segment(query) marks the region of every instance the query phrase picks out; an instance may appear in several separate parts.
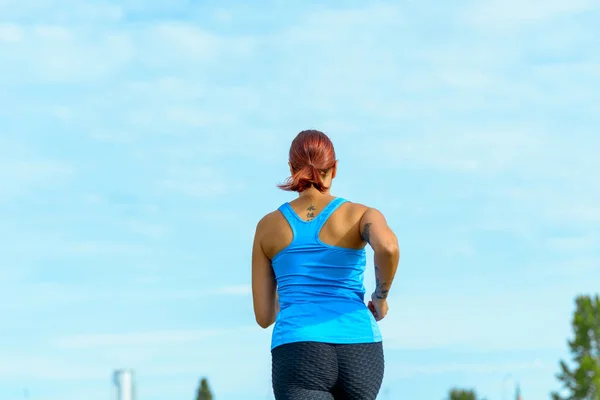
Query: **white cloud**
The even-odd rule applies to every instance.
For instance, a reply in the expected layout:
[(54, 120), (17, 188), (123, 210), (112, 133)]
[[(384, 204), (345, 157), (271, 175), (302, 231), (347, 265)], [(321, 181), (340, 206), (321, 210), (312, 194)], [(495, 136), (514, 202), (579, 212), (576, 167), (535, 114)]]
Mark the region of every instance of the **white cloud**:
[(59, 162), (51, 161), (17, 161), (10, 163), (5, 163), (2, 168), (5, 169), (12, 175), (20, 180), (26, 181), (33, 180), (45, 180), (54, 176), (59, 176), (72, 174), (73, 170), (66, 163), (58, 161)]
[[(127, 30), (114, 25), (104, 27), (100, 24), (78, 25), (45, 24), (41, 25), (0, 25), (0, 40), (12, 42), (19, 41), (19, 46), (5, 47), (0, 52), (4, 60), (8, 60), (3, 69), (8, 83), (14, 85), (21, 82), (25, 79), (46, 82), (77, 82), (96, 83), (100, 80), (106, 80), (124, 72), (126, 68), (135, 64), (153, 68), (171, 66), (173, 62), (181, 63), (179, 69), (183, 71), (191, 69), (198, 70), (206, 69), (208, 63), (215, 63), (225, 57), (243, 57), (251, 54), (254, 45), (250, 38), (236, 37), (231, 39), (217, 36), (190, 23), (176, 22), (161, 22), (151, 25), (143, 25), (138, 29)], [(107, 13), (119, 18), (120, 8), (106, 9)]]
[(251, 285), (247, 284), (243, 284), (239, 285), (225, 286), (215, 290), (215, 294), (234, 295), (247, 296), (252, 294), (252, 290)]
[(0, 3), (0, 14), (9, 20), (14, 19), (29, 19), (61, 22), (66, 24), (73, 23), (78, 23), (97, 24), (100, 22), (107, 22), (111, 23), (118, 22), (124, 17), (124, 10), (119, 5), (99, 2), (95, 4), (84, 3), (72, 0), (39, 0), (35, 2), (21, 2), (17, 0), (2, 0)]
[(407, 379), (425, 375), (442, 375), (450, 373), (466, 373), (471, 375), (492, 374), (505, 374), (507, 370), (516, 373), (523, 373), (524, 371), (541, 370), (545, 371), (551, 368), (539, 360), (513, 363), (502, 362), (474, 363), (459, 363), (421, 364), (397, 362), (393, 362), (386, 364), (386, 378), (391, 380), (400, 379)]
[(474, 2), (474, 6), (467, 14), (470, 22), (479, 29), (494, 28), (502, 28), (507, 31), (514, 29), (516, 25), (522, 24), (533, 23), (572, 15), (593, 9), (597, 4), (592, 0), (575, 0), (571, 1), (555, 0), (542, 1), (532, 0), (519, 1), (513, 0), (495, 0), (483, 2)]
[(219, 9), (214, 12), (214, 17), (217, 21), (226, 24), (232, 23), (233, 17), (231, 13), (225, 9)]
[(546, 207), (547, 215), (552, 218), (558, 218), (562, 220), (568, 220), (573, 222), (577, 222), (589, 224), (600, 222), (600, 210), (597, 206), (598, 203), (597, 196), (589, 199), (580, 199), (572, 198), (571, 201), (566, 201), (558, 207), (548, 209)]
[[(407, 23), (410, 19), (406, 5), (385, 3), (372, 3), (366, 6), (354, 8), (329, 9), (325, 8), (302, 15), (296, 25), (286, 29), (284, 36), (279, 36), (275, 39), (283, 45), (287, 45), (291, 42), (306, 42), (311, 43), (316, 41), (320, 42), (337, 43), (341, 40), (345, 42), (358, 39), (360, 44), (365, 44), (360, 40), (370, 41), (373, 35), (365, 35), (359, 34), (347, 36), (347, 30), (357, 31), (368, 30), (400, 23)], [(331, 35), (322, 35), (324, 30)]]
[[(16, 282), (9, 282), (1, 284), (0, 299), (0, 310), (7, 314), (14, 310), (15, 319), (20, 315), (29, 312), (47, 307), (52, 307), (63, 306), (71, 304), (80, 304), (91, 299), (95, 299), (102, 298), (99, 292), (76, 286), (66, 284), (47, 282), (30, 282), (28, 278), (31, 276), (27, 275)], [(9, 318), (1, 323), (9, 325), (19, 321), (12, 321)], [(3, 274), (5, 268), (8, 269), (8, 266), (2, 265)]]
[[(354, 159), (379, 159), (379, 164), (391, 168), (396, 168), (404, 174), (423, 173), (441, 174), (456, 179), (451, 191), (437, 192), (436, 196), (458, 200), (456, 206), (477, 201), (476, 207), (466, 212), (462, 227), (469, 226), (474, 229), (499, 229), (511, 232), (532, 243), (540, 240), (534, 234), (541, 226), (556, 225), (580, 230), (577, 235), (586, 235), (593, 223), (600, 220), (600, 213), (596, 205), (600, 200), (600, 186), (589, 171), (600, 170), (600, 163), (594, 152), (595, 136), (586, 130), (566, 135), (557, 132), (553, 129), (532, 127), (528, 129), (521, 127), (503, 130), (483, 128), (477, 133), (471, 128), (464, 130), (458, 125), (449, 128), (442, 134), (435, 132), (404, 134), (396, 138), (373, 139), (371, 147), (349, 149)], [(435, 199), (426, 205), (431, 208)]]
[(73, 18), (81, 22), (83, 20), (96, 22), (100, 21), (104, 21), (112, 23), (117, 22), (121, 22), (125, 16), (125, 10), (116, 4), (89, 4), (76, 2), (73, 7), (74, 13)]
[(15, 379), (25, 377), (30, 379), (59, 380), (89, 380), (108, 375), (107, 371), (98, 366), (90, 365), (89, 361), (76, 364), (57, 358), (38, 356), (32, 356), (10, 357), (6, 354), (0, 364), (0, 375), (5, 379)]
[[(492, 172), (518, 168), (520, 162), (529, 162), (531, 157), (545, 140), (543, 135), (518, 131), (494, 132), (462, 132), (447, 132), (444, 136), (436, 132), (408, 135), (403, 138), (393, 138), (380, 140), (371, 148), (373, 152), (379, 152), (383, 159), (394, 165), (410, 165), (447, 171), (452, 170), (463, 172)], [(529, 172), (525, 169), (523, 173)]]
[(75, 177), (75, 172), (72, 166), (65, 162), (40, 159), (35, 160), (34, 157), (28, 156), (29, 160), (18, 160), (18, 152), (11, 153), (11, 147), (3, 149), (0, 153), (5, 153), (3, 160), (0, 160), (0, 181), (2, 181), (2, 185), (0, 185), (0, 202), (9, 202), (20, 196), (26, 195), (35, 190), (45, 190), (57, 188), (69, 183)]
[(22, 30), (20, 26), (15, 24), (8, 24), (0, 24), (0, 42), (11, 43), (19, 42), (23, 36)]
[(165, 119), (175, 125), (185, 125), (191, 127), (202, 127), (213, 126), (221, 124), (235, 122), (235, 115), (224, 113), (219, 114), (207, 111), (200, 107), (196, 108), (178, 107), (180, 108), (167, 108), (165, 111)]
[(590, 234), (591, 235), (577, 236), (552, 237), (548, 241), (548, 245), (550, 249), (568, 252), (578, 252), (588, 250), (600, 249), (600, 239), (596, 235)]
[(129, 62), (133, 54), (132, 39), (125, 34), (114, 31), (101, 31), (91, 28), (74, 28), (57, 25), (33, 25), (20, 27), (23, 36), (18, 47), (10, 47), (0, 51), (4, 60), (10, 61), (4, 67), (4, 74), (11, 86), (21, 83), (26, 76), (28, 81), (57, 82), (79, 82), (105, 78), (117, 72)]
[(136, 40), (137, 59), (147, 66), (156, 67), (162, 66), (171, 68), (174, 63), (179, 63), (178, 70), (187, 72), (198, 73), (221, 62), (235, 61), (240, 62), (239, 57), (245, 57), (252, 54), (254, 47), (254, 42), (252, 38), (240, 36), (225, 37), (217, 35), (209, 31), (199, 28), (196, 24), (177, 21), (163, 21), (146, 27), (137, 33)]
[(158, 177), (157, 184), (160, 193), (167, 194), (177, 193), (178, 194), (198, 198), (206, 198), (224, 195), (239, 191), (246, 186), (241, 182), (236, 182), (222, 171), (216, 168), (205, 166), (193, 165), (187, 168), (182, 164), (174, 164), (174, 166), (165, 171), (162, 177)]
[(58, 252), (73, 254), (136, 254), (147, 253), (151, 250), (149, 247), (123, 242), (96, 240), (89, 240), (85, 241), (82, 241), (70, 244), (63, 244), (62, 249), (58, 249)]
[(106, 203), (106, 199), (101, 195), (96, 193), (89, 193), (84, 195), (82, 200), (87, 204), (93, 206), (101, 205)]
[(167, 76), (160, 76), (151, 80), (132, 80), (125, 83), (125, 91), (136, 97), (142, 97), (162, 103), (165, 100), (170, 102), (174, 100), (185, 100), (190, 101), (200, 94), (209, 90), (211, 88), (202, 82), (191, 80), (178, 76)]
[[(9, 265), (4, 265), (2, 269), (5, 278), (0, 285), (0, 308), (6, 315), (10, 314), (17, 316), (26, 313), (36, 313), (40, 310), (52, 309), (72, 305), (77, 305), (79, 310), (83, 307), (105, 304), (115, 304), (119, 303), (140, 304), (150, 307), (160, 303), (174, 303), (184, 301), (196, 301), (226, 294), (227, 301), (231, 301), (235, 297), (245, 298), (251, 294), (251, 286), (244, 284), (215, 287), (200, 285), (195, 289), (172, 289), (161, 284), (161, 278), (151, 274), (147, 265), (140, 272), (130, 271), (132, 278), (140, 287), (130, 287), (126, 290), (115, 288), (99, 287), (86, 282), (75, 284), (57, 283), (58, 279), (54, 281), (39, 282), (35, 280), (36, 275), (34, 270), (9, 268)], [(20, 321), (5, 320), (5, 323), (9, 326)], [(90, 270), (89, 274), (98, 273)], [(77, 312), (73, 308), (70, 312)]]
[(102, 143), (121, 144), (119, 145), (132, 144), (136, 140), (137, 136), (135, 133), (129, 132), (117, 132), (100, 129), (93, 129), (92, 127), (92, 132), (90, 132), (89, 137), (94, 140)]
[[(227, 335), (237, 335), (251, 329), (247, 327), (240, 327), (233, 329), (207, 329), (175, 331), (161, 331), (139, 332), (112, 334), (89, 334), (68, 336), (60, 337), (54, 341), (54, 345), (62, 349), (77, 349), (103, 347), (112, 347), (116, 346), (125, 347), (162, 346), (176, 344), (200, 342), (210, 337), (223, 337)], [(257, 330), (253, 326), (252, 330)]]
[[(555, 279), (564, 280), (583, 279), (587, 282), (592, 282), (597, 279), (600, 279), (600, 257), (595, 257), (591, 255), (586, 256), (584, 252), (577, 251), (573, 253), (573, 257), (564, 261), (551, 263), (530, 271), (530, 275), (534, 275), (538, 280), (547, 279)], [(583, 291), (588, 290), (593, 293), (594, 288), (586, 288), (587, 285), (581, 285), (579, 291)]]
[(224, 182), (218, 182), (214, 181), (208, 183), (197, 180), (192, 180), (188, 181), (179, 179), (168, 179), (160, 182), (160, 185), (163, 190), (170, 193), (177, 193), (192, 197), (201, 198), (205, 198), (224, 195), (228, 193), (231, 188)]
[(221, 53), (221, 49), (224, 43), (221, 38), (199, 28), (191, 24), (176, 22), (171, 23), (162, 23), (150, 29), (151, 38), (159, 41), (158, 45), (162, 47), (168, 45), (172, 48), (172, 52), (181, 56), (189, 60), (202, 61), (212, 60)]
[(54, 114), (56, 118), (63, 121), (67, 121), (71, 120), (73, 116), (72, 113), (71, 109), (69, 107), (61, 106), (56, 106), (54, 110)]
[(125, 226), (132, 232), (144, 236), (154, 238), (159, 238), (164, 236), (167, 232), (167, 228), (159, 224), (152, 223), (143, 221), (138, 219), (133, 219), (124, 222)]
[[(381, 325), (386, 346), (390, 349), (459, 349), (477, 352), (499, 351), (563, 349), (565, 339), (569, 333), (569, 322), (572, 305), (570, 299), (578, 290), (569, 291), (563, 286), (564, 293), (559, 296), (551, 289), (532, 288), (529, 292), (505, 289), (501, 291), (489, 289), (479, 290), (463, 287), (460, 292), (454, 291), (447, 287), (425, 295), (399, 293), (390, 299), (390, 311), (387, 318), (383, 320)], [(548, 332), (550, 325), (554, 329)]]

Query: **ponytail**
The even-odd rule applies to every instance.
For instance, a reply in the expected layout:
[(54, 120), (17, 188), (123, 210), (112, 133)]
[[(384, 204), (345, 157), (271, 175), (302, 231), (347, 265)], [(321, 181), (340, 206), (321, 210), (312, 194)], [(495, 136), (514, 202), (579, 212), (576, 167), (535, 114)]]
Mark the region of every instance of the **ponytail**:
[(284, 184), (278, 185), (279, 188), (288, 191), (302, 192), (312, 187), (315, 188), (321, 192), (325, 192), (329, 188), (324, 185), (322, 177), (323, 172), (318, 169), (312, 164), (308, 164), (298, 170), (293, 172), (292, 176), (288, 178)]

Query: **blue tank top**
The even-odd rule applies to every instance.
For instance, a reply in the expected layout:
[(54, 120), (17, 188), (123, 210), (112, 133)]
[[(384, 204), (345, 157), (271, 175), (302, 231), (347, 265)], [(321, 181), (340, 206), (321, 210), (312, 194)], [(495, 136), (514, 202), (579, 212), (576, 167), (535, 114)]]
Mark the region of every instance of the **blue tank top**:
[(339, 344), (366, 343), (379, 342), (382, 338), (376, 321), (364, 302), (365, 290), (363, 280), (366, 264), (366, 249), (349, 249), (326, 244), (319, 239), (320, 230), (329, 217), (346, 200), (337, 198), (332, 201), (311, 221), (303, 221), (286, 202), (279, 209), (288, 222), (293, 234), (293, 241), (272, 259), (272, 265), (277, 282), (280, 308), (273, 331), (271, 349), (283, 344), (302, 341), (309, 341)]

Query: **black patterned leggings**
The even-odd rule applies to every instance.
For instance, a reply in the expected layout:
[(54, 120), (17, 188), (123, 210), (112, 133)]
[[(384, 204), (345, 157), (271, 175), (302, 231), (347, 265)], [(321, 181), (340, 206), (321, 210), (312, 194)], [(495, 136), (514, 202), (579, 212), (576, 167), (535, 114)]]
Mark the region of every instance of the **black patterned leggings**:
[(298, 342), (278, 346), (272, 350), (272, 382), (276, 400), (375, 400), (381, 387), (384, 373), (384, 357), (382, 343), (350, 344), (332, 344), (313, 342)]

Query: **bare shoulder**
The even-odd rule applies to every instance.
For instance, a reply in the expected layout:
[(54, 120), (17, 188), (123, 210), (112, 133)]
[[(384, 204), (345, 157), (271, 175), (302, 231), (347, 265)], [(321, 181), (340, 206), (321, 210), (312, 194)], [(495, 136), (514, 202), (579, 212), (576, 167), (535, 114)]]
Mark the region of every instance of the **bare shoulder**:
[(365, 205), (348, 201), (340, 207), (339, 214), (338, 212), (334, 220), (340, 221), (344, 221), (344, 224), (349, 224), (353, 226), (356, 225), (357, 227), (363, 217), (369, 208)]
[(363, 204), (357, 203), (352, 203), (353, 211), (352, 217), (360, 220), (362, 225), (370, 225), (374, 222), (387, 224), (386, 218), (381, 211), (377, 209)]
[(271, 259), (284, 248), (293, 240), (293, 235), (285, 218), (279, 210), (276, 210), (265, 215), (257, 224), (255, 236), (255, 243), (259, 243), (265, 255), (270, 259)]
[(277, 223), (280, 219), (281, 217), (281, 213), (277, 210), (276, 210), (267, 214), (260, 219), (257, 224), (257, 231), (265, 229), (272, 225), (273, 223)]
[(257, 224), (256, 230), (256, 234), (261, 236), (279, 228), (283, 224), (285, 224), (285, 219), (279, 210), (275, 210), (267, 214), (261, 218)]
[(357, 203), (351, 202), (350, 201), (346, 203), (348, 212), (352, 214), (353, 216), (357, 216), (360, 218), (371, 208), (361, 203)]

